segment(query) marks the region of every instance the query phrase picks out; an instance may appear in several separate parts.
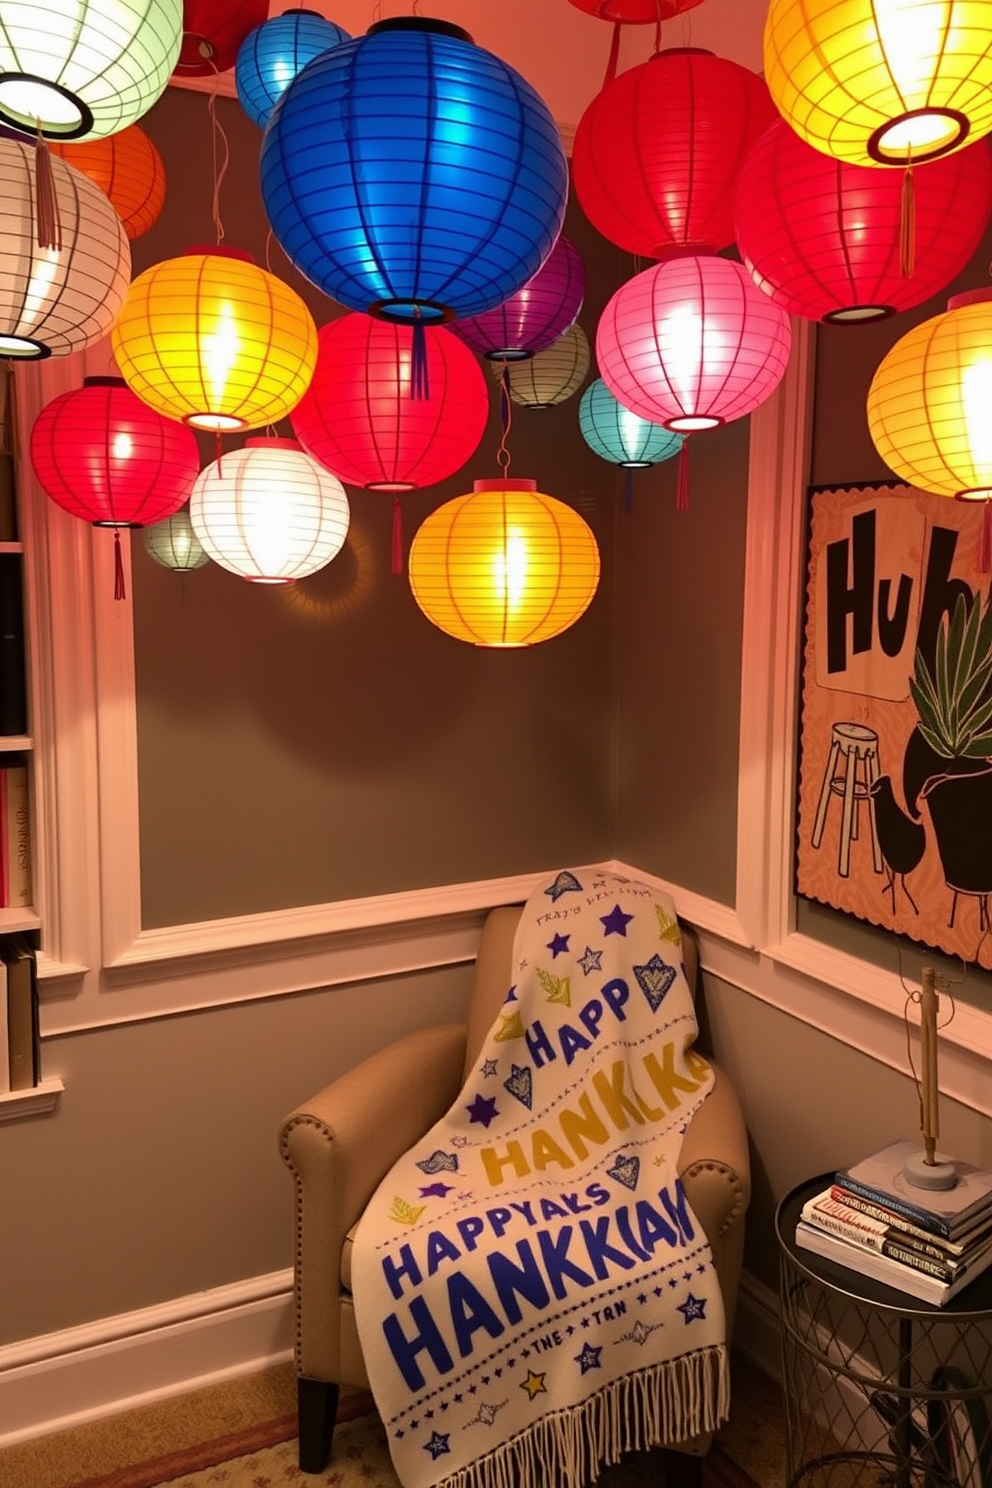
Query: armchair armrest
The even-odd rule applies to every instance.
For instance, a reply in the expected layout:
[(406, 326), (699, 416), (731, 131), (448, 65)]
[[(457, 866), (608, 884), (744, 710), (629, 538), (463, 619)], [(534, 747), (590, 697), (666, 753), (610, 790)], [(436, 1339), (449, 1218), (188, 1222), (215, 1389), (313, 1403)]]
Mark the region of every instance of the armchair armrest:
[(750, 1198), (750, 1163), (746, 1129), (737, 1094), (725, 1073), (713, 1064), (715, 1085), (692, 1117), (683, 1139), (678, 1168), (689, 1204), (710, 1242), (726, 1309), (728, 1337), (732, 1334), (741, 1272), (745, 1214)]
[(283, 1121), (279, 1151), (294, 1177), (296, 1208), (295, 1250), (296, 1358), (297, 1372), (321, 1379), (337, 1379), (340, 1356), (340, 1271), (343, 1240), (392, 1164), (447, 1111), (460, 1090), (465, 1044), (464, 1024), (446, 1024), (427, 1028), (404, 1037), (361, 1062), (296, 1109)]

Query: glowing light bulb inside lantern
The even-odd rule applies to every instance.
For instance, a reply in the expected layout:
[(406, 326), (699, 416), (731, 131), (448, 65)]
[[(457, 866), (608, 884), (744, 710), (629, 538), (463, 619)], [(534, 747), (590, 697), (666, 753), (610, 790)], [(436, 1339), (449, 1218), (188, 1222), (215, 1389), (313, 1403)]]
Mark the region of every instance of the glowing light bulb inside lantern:
[(494, 587), (498, 601), (513, 610), (518, 610), (526, 597), (528, 568), (528, 550), (525, 535), (518, 529), (510, 529), (506, 537), (504, 549), (494, 554)]
[(913, 154), (923, 154), (958, 137), (961, 124), (944, 113), (928, 109), (929, 88), (933, 72), (933, 61), (946, 47), (951, 8), (950, 4), (920, 5), (917, 0), (876, 0), (873, 10), (875, 23), (892, 80), (907, 112), (880, 133), (877, 143), (882, 156), (910, 160)]
[(623, 452), (628, 460), (636, 458), (641, 445), (641, 432), (644, 422), (640, 416), (618, 404), (618, 426)]
[(975, 472), (984, 486), (992, 486), (992, 421), (989, 417), (989, 411), (992, 406), (992, 358), (980, 357), (962, 370), (961, 399), (968, 447)]
[[(677, 390), (679, 403), (685, 408), (691, 409), (697, 401), (699, 368), (703, 365), (705, 354), (703, 318), (691, 305), (681, 305), (663, 318), (659, 327), (659, 343), (666, 367), (670, 368), (672, 386)], [(666, 427), (677, 432), (691, 432), (716, 427), (721, 421), (717, 418), (688, 412), (665, 422)]]
[[(231, 305), (225, 301), (220, 305), (216, 330), (202, 337), (203, 359), (211, 392), (211, 402), (218, 403), (223, 401), (230, 374), (237, 360), (241, 345)], [(229, 430), (241, 427), (241, 421), (231, 416), (206, 413), (192, 416), (188, 421), (195, 426), (211, 430)]]
[(30, 325), (40, 320), (48, 304), (59, 260), (59, 251), (55, 249), (46, 249), (40, 253), (34, 264), (26, 293), (22, 323)]
[(130, 435), (125, 432), (119, 432), (112, 440), (112, 455), (115, 460), (125, 461), (129, 460), (133, 453), (133, 442)]

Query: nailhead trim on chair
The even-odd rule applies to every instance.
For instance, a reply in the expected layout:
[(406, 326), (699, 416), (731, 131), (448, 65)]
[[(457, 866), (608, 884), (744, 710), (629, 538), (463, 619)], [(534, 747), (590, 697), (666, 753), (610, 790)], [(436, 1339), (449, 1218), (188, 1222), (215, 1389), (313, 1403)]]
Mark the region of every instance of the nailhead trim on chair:
[(734, 1206), (726, 1218), (718, 1233), (722, 1236), (746, 1211), (748, 1199), (738, 1174), (724, 1164), (713, 1160), (700, 1160), (690, 1165), (682, 1174), (683, 1181), (687, 1176), (707, 1172), (713, 1173), (727, 1180), (728, 1184), (735, 1196)]

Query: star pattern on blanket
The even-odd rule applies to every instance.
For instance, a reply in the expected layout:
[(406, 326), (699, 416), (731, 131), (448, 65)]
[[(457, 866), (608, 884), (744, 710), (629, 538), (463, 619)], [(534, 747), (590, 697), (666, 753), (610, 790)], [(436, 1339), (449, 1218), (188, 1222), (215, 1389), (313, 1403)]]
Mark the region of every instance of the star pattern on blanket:
[(705, 1318), (706, 1299), (696, 1297), (690, 1292), (685, 1302), (679, 1304), (677, 1310), (682, 1313), (686, 1324)]
[(583, 1348), (579, 1355), (575, 1356), (575, 1360), (580, 1366), (581, 1374), (585, 1374), (591, 1370), (601, 1367), (602, 1346), (594, 1346), (588, 1343)]
[(529, 1369), (526, 1379), (521, 1383), (521, 1387), (528, 1395), (532, 1401), (539, 1393), (546, 1393), (546, 1373), (538, 1374)]
[(491, 1097), (485, 1097), (479, 1094), (474, 1099), (466, 1108), (471, 1123), (480, 1124), (487, 1128), (498, 1114), (498, 1110), (495, 1098)]
[(443, 1198), (452, 1190), (453, 1186), (442, 1182), (437, 1182), (433, 1184), (420, 1187), (419, 1194), (420, 1198), (437, 1197)]
[(449, 1442), (450, 1434), (442, 1434), (434, 1431), (430, 1439), (424, 1446), (424, 1450), (429, 1452), (435, 1461), (443, 1455), (450, 1452)]
[(594, 950), (587, 945), (584, 952), (578, 960), (578, 964), (583, 972), (584, 976), (589, 976), (591, 973), (601, 971), (602, 950)]
[(599, 916), (606, 936), (614, 934), (626, 937), (627, 927), (634, 918), (633, 914), (625, 913), (618, 903), (608, 915)]
[(494, 1077), (498, 1072), (498, 1061), (494, 1059), (486, 1059), (482, 1066), (480, 1072), (483, 1077)]

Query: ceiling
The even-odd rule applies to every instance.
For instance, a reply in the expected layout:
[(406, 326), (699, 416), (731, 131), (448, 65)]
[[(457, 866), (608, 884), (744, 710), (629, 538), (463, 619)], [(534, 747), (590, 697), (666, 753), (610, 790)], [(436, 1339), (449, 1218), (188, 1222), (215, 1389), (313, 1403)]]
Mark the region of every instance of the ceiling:
[[(540, 92), (566, 137), (570, 137), (584, 109), (602, 86), (612, 37), (612, 26), (576, 8), (569, 0), (305, 0), (307, 8), (323, 13), (353, 36), (362, 35), (375, 20), (416, 13), (454, 22), (470, 32), (475, 42), (509, 61)], [(701, 4), (662, 26), (662, 46), (701, 46), (758, 71), (761, 67), (761, 36), (766, 0), (701, 0)], [(654, 47), (654, 25), (624, 26), (621, 37), (620, 70), (647, 59)], [(233, 73), (226, 73), (218, 81), (221, 93), (234, 94)], [(209, 91), (212, 81), (187, 79), (181, 85)], [(297, 6), (274, 0), (270, 13), (274, 15)]]

